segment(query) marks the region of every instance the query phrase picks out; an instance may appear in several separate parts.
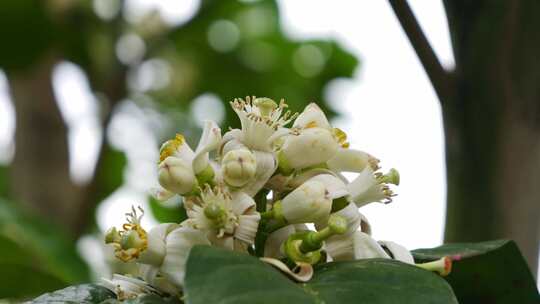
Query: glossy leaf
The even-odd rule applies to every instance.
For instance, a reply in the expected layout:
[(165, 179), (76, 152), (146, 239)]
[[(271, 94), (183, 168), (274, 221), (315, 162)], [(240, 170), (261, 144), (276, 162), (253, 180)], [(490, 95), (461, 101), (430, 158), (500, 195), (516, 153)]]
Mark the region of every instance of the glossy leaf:
[(95, 284), (84, 284), (80, 285), (72, 286), (43, 295), (28, 303), (38, 304), (63, 303), (82, 303), (84, 304), (101, 303), (109, 299), (115, 299), (116, 297), (114, 293), (105, 287)]
[(431, 249), (420, 249), (413, 251), (415, 259), (419, 262), (423, 262), (437, 259), (443, 256), (453, 256), (454, 261), (452, 271), (446, 279), (452, 287), (460, 303), (464, 304), (481, 303), (509, 304), (514, 303), (540, 303), (540, 297), (532, 274), (514, 241), (501, 240), (478, 243), (469, 243), (449, 244)]
[(257, 303), (261, 304), (290, 303), (300, 304), (309, 303), (315, 303), (315, 298), (310, 294), (305, 292), (301, 286), (290, 281), (282, 274), (268, 265), (251, 256), (214, 247), (204, 246), (196, 246), (191, 250), (186, 267), (185, 294), (185, 301), (190, 304), (223, 303)]
[(186, 302), (194, 304), (207, 303), (336, 303), (457, 303), (450, 287), (443, 279), (432, 273), (397, 261), (376, 259), (329, 263), (316, 269), (316, 273), (311, 281), (302, 285), (294, 283), (278, 271), (250, 256), (213, 247), (199, 246), (193, 248), (187, 263), (186, 288)]
[(329, 304), (350, 303), (452, 303), (458, 303), (449, 285), (440, 276), (411, 265), (388, 259), (366, 259), (357, 261), (328, 263), (317, 268), (313, 279), (306, 284), (309, 290), (315, 292), (319, 301)]

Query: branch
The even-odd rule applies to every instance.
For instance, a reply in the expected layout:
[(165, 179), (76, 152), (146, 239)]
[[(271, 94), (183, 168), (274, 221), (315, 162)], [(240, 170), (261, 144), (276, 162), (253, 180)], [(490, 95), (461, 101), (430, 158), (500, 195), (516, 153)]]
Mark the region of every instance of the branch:
[(442, 103), (449, 97), (450, 93), (451, 79), (450, 75), (442, 66), (427, 39), (406, 0), (388, 0), (395, 14), (407, 36), (427, 74), (441, 103)]

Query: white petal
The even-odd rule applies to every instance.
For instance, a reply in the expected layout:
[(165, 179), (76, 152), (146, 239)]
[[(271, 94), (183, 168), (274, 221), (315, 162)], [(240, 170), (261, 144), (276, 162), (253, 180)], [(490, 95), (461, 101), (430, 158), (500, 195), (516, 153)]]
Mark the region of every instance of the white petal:
[(313, 127), (318, 127), (328, 129), (332, 128), (331, 127), (323, 111), (319, 107), (316, 103), (311, 103), (307, 105), (303, 112), (298, 116), (293, 125), (293, 127), (305, 128), (310, 126)]
[(408, 250), (404, 247), (394, 242), (390, 241), (379, 241), (379, 243), (387, 249), (392, 254), (393, 258), (393, 259), (406, 263), (415, 265), (414, 259), (412, 255), (409, 250)]
[(280, 152), (286, 162), (286, 166), (295, 169), (300, 169), (325, 163), (335, 155), (338, 149), (338, 144), (331, 132), (326, 129), (320, 128), (308, 128), (300, 131), (300, 134), (287, 136)]
[(172, 198), (175, 194), (176, 193), (167, 190), (161, 187), (155, 187), (150, 189), (150, 195), (157, 200), (161, 202), (165, 201)]
[(360, 225), (361, 231), (371, 236), (372, 232), (371, 226), (367, 218), (361, 213), (360, 214), (361, 220)]
[(382, 192), (382, 188), (374, 176), (373, 171), (370, 167), (366, 167), (352, 182), (347, 185), (352, 200), (360, 207), (369, 203), (379, 201), (384, 199), (385, 197), (384, 193)]
[(265, 249), (264, 254), (265, 257), (279, 258), (286, 257), (282, 250), (282, 245), (287, 239), (290, 235), (296, 232), (294, 225), (288, 225), (281, 228), (271, 233), (268, 237), (266, 241), (264, 249)]
[(258, 213), (248, 215), (238, 215), (238, 225), (235, 230), (234, 236), (235, 238), (244, 242), (248, 244), (253, 244), (257, 232), (260, 219), (260, 214)]
[(227, 249), (228, 250), (234, 250), (235, 245), (234, 238), (233, 236), (229, 235), (225, 235), (221, 237), (218, 237), (214, 234), (209, 234), (209, 239), (212, 245), (215, 246)]
[(193, 169), (195, 174), (199, 173), (206, 169), (208, 165), (208, 152), (217, 149), (221, 140), (221, 130), (215, 122), (211, 121), (205, 121), (203, 132), (197, 148), (195, 152), (195, 156), (193, 160)]
[(385, 258), (389, 259), (390, 257), (384, 250), (379, 243), (367, 234), (359, 231), (358, 231), (353, 234), (354, 251), (354, 255), (355, 259), (381, 258)]
[(256, 204), (252, 197), (243, 192), (238, 191), (232, 193), (232, 209), (233, 213), (237, 215), (246, 214), (252, 214), (256, 213)]
[(159, 272), (159, 268), (150, 265), (140, 264), (139, 269), (139, 276), (145, 281), (155, 288), (162, 292), (169, 293), (167, 294), (175, 295), (179, 293), (179, 289), (172, 284)]
[(210, 242), (204, 232), (187, 227), (181, 227), (169, 233), (166, 239), (166, 243), (167, 253), (164, 259), (160, 270), (166, 278), (176, 286), (180, 288), (183, 284), (185, 273), (185, 265), (191, 249), (194, 245), (210, 245)]
[(331, 237), (325, 241), (325, 249), (328, 254), (332, 259), (336, 261), (353, 260), (354, 258), (354, 248), (353, 235), (337, 235)]
[(168, 233), (177, 228), (178, 228), (178, 224), (170, 223), (165, 223), (157, 226), (151, 229), (147, 234), (147, 247), (141, 254), (137, 261), (142, 264), (147, 264), (155, 266), (160, 266), (166, 253), (165, 242), (166, 237)]
[(120, 300), (130, 299), (135, 298), (142, 294), (153, 293), (157, 291), (144, 281), (138, 279), (117, 274), (114, 274), (111, 280), (107, 279), (102, 279), (102, 285), (107, 288), (114, 292)]
[[(350, 203), (344, 208), (334, 213), (343, 217), (347, 220), (348, 227), (347, 230), (346, 235), (349, 235), (355, 232), (361, 226), (362, 216), (359, 211), (357, 206), (353, 203)], [(326, 227), (328, 219), (322, 221), (315, 224), (318, 231)]]
[(250, 183), (242, 188), (241, 190), (247, 194), (251, 196), (255, 196), (262, 188), (274, 173), (277, 167), (277, 161), (273, 152), (268, 152), (258, 151), (254, 150), (255, 158), (257, 162), (257, 168), (254, 180)]
[[(171, 156), (177, 157), (189, 163), (191, 163), (195, 155), (193, 151), (182, 136), (180, 135), (182, 140), (181, 141), (180, 145), (179, 145)], [(161, 149), (169, 144), (170, 141), (168, 141), (163, 144)]]
[(286, 274), (295, 280), (299, 282), (308, 282), (312, 277), (314, 272), (312, 264), (297, 262), (296, 267), (292, 270), (283, 262), (277, 259), (272, 258), (262, 257), (260, 260), (273, 266), (279, 270)]
[(359, 150), (339, 148), (334, 156), (327, 161), (327, 165), (329, 169), (335, 172), (361, 172), (367, 167), (372, 167), (372, 165), (378, 161), (374, 157), (365, 152)]
[[(291, 130), (288, 128), (279, 128), (272, 136), (267, 139), (267, 143), (269, 146), (273, 146), (276, 141), (290, 134)], [(280, 142), (279, 140), (278, 142)]]
[(349, 195), (346, 184), (342, 180), (331, 174), (321, 174), (315, 176), (310, 179), (312, 181), (318, 181), (324, 184), (328, 193), (328, 197), (333, 200), (342, 197)]
[(328, 174), (333, 175), (339, 178), (343, 183), (347, 183), (347, 180), (332, 171), (328, 169), (322, 168), (315, 168), (307, 170), (303, 170), (297, 175), (288, 179), (287, 181), (287, 185), (286, 186), (291, 189), (297, 188), (299, 186), (308, 180), (315, 176), (323, 174)]
[(271, 148), (267, 141), (275, 133), (275, 129), (262, 121), (250, 119), (245, 111), (234, 109), (240, 119), (242, 128), (242, 141), (248, 148), (256, 150), (270, 152)]
[(318, 181), (314, 181), (308, 180), (308, 181), (287, 195), (281, 202), (284, 217), (288, 222), (293, 224), (300, 223), (304, 223), (317, 222), (328, 217), (331, 209), (332, 201), (327, 195), (326, 188), (324, 184)]

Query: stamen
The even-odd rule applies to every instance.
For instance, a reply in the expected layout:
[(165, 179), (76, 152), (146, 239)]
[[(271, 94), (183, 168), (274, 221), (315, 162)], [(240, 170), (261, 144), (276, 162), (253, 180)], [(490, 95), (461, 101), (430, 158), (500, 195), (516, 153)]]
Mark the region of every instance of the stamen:
[(185, 141), (184, 135), (177, 133), (174, 139), (169, 140), (164, 143), (160, 149), (160, 163), (168, 157), (174, 154), (178, 149)]
[(133, 205), (131, 213), (126, 213), (126, 223), (122, 225), (123, 231), (118, 231), (114, 228), (109, 229), (105, 236), (105, 242), (108, 244), (112, 244), (115, 248), (115, 256), (119, 259), (125, 262), (138, 258), (141, 253), (147, 248), (147, 232), (140, 226), (141, 220), (144, 214), (144, 211), (139, 205), (138, 210), (142, 213), (137, 216), (137, 211)]
[(348, 141), (347, 143), (347, 137), (346, 133), (342, 130), (338, 128), (333, 128), (332, 132), (334, 136), (337, 140), (339, 144), (340, 144), (342, 148), (348, 148), (350, 145)]

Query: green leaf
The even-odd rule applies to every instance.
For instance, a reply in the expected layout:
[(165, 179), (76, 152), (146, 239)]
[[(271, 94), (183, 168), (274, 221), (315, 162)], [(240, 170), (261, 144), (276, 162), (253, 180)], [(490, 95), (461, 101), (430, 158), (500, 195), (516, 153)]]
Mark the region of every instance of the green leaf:
[(186, 219), (187, 219), (187, 214), (185, 208), (181, 202), (161, 202), (152, 197), (149, 197), (150, 208), (154, 217), (156, 218), (156, 220), (162, 223), (180, 223)]
[(82, 304), (100, 303), (109, 299), (115, 299), (116, 297), (114, 293), (108, 289), (102, 286), (94, 284), (84, 284), (80, 285), (72, 286), (43, 295), (28, 303), (38, 304), (63, 303), (84, 303)]
[(497, 304), (516, 303), (540, 303), (540, 297), (532, 274), (514, 241), (502, 240), (498, 240), (480, 243), (468, 243), (448, 244), (432, 249), (420, 249), (412, 251), (417, 262), (424, 262), (434, 260), (444, 256), (452, 256), (454, 260), (450, 275), (445, 277), (452, 287), (460, 303), (464, 304), (473, 303), (493, 303)]
[(439, 276), (435, 274), (411, 265), (388, 259), (365, 259), (356, 261), (327, 263), (317, 268), (314, 276), (307, 286), (311, 291), (315, 292), (320, 301), (328, 304), (339, 303), (385, 303), (458, 303), (449, 285)]
[(300, 285), (294, 283), (276, 270), (253, 257), (244, 254), (208, 246), (196, 246), (191, 251), (186, 266), (185, 295), (186, 303), (192, 304), (223, 303), (257, 303), (261, 304), (292, 303), (298, 304), (309, 303), (315, 303), (315, 298), (310, 294), (305, 292)]
[[(0, 198), (0, 236), (4, 243), (11, 242), (11, 247), (14, 244), (22, 251), (19, 263), (31, 267), (38, 265), (40, 269), (54, 276), (64, 283), (64, 285), (42, 290), (41, 292), (55, 289), (70, 284), (84, 282), (89, 280), (89, 273), (87, 265), (78, 254), (74, 243), (59, 229), (52, 224), (35, 217), (28, 215), (21, 211), (12, 203)], [(0, 260), (10, 259), (15, 256), (7, 250), (0, 250)], [(23, 272), (28, 278), (33, 274), (30, 272)], [(0, 278), (0, 282), (9, 278)]]
[(0, 278), (0, 298), (21, 298), (30, 295), (36, 295), (48, 291), (64, 287), (67, 283), (43, 268), (37, 259), (15, 242), (0, 235), (0, 262), (1, 275)]
[(449, 285), (437, 275), (419, 268), (396, 261), (375, 259), (329, 263), (317, 268), (312, 281), (302, 285), (294, 283), (276, 270), (251, 256), (218, 248), (205, 246), (197, 246), (192, 249), (187, 264), (185, 287), (186, 301), (191, 304), (208, 303), (332, 303), (383, 303), (457, 303)]

